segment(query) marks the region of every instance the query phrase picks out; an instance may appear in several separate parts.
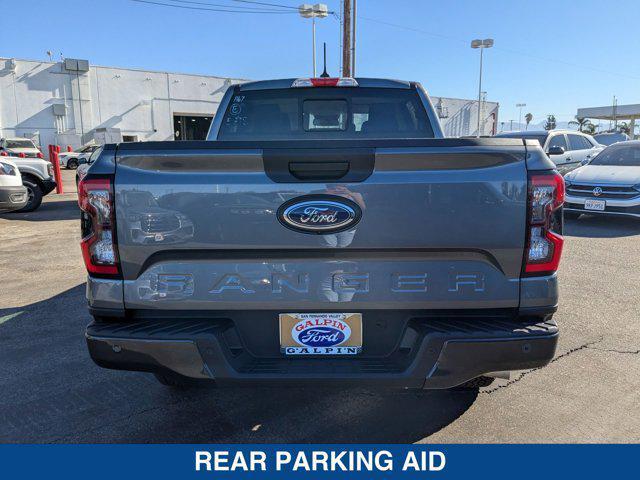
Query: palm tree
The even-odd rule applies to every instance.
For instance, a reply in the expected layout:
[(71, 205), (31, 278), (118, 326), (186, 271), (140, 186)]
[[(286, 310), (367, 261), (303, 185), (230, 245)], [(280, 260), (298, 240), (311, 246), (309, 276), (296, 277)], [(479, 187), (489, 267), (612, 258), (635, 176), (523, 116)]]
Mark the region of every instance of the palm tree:
[(533, 119), (533, 115), (531, 113), (527, 113), (525, 116), (526, 126), (525, 130), (528, 130), (528, 126), (532, 120)]
[(592, 127), (592, 122), (588, 119), (584, 117), (575, 116), (576, 120), (575, 121), (571, 121), (567, 124), (574, 126), (577, 126), (580, 132), (584, 132), (584, 129), (591, 125)]
[(554, 115), (548, 115), (547, 118), (547, 120), (544, 127), (546, 131), (547, 130), (552, 130), (556, 128), (556, 119)]
[(629, 135), (630, 133), (630, 128), (628, 124), (628, 123), (623, 121), (618, 123), (618, 130), (621, 134), (622, 133)]

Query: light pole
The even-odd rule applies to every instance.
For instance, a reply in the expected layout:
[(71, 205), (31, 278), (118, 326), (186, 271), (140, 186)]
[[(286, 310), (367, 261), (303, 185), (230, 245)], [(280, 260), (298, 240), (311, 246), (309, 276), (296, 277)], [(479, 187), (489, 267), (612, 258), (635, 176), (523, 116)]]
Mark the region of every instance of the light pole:
[(328, 5), (319, 3), (314, 5), (307, 4), (303, 4), (298, 7), (299, 13), (303, 18), (312, 18), (312, 44), (313, 52), (312, 56), (313, 60), (313, 77), (316, 77), (316, 34), (315, 21), (316, 17), (320, 18), (324, 18), (328, 16)]
[(471, 48), (476, 49), (480, 49), (480, 71), (479, 76), (478, 99), (478, 110), (477, 133), (477, 137), (480, 137), (481, 133), (481, 122), (482, 82), (483, 56), (483, 50), (486, 48), (491, 48), (494, 44), (494, 39), (476, 39), (471, 42)]
[(518, 103), (517, 102), (516, 107), (519, 108), (519, 116), (518, 125), (521, 130), (522, 111), (522, 108), (527, 106), (526, 105), (525, 103)]

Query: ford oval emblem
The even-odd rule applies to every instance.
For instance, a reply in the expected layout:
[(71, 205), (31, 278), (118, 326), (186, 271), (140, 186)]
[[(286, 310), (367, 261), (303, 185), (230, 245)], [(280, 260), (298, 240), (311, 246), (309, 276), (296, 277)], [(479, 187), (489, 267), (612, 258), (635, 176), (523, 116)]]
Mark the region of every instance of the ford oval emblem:
[(305, 233), (328, 234), (346, 230), (356, 225), (361, 216), (361, 210), (355, 202), (338, 196), (318, 195), (303, 196), (291, 200), (282, 205), (278, 211), (278, 217), (281, 223), (288, 228)]
[(336, 319), (316, 319), (314, 320), (306, 319), (298, 322), (293, 326), (291, 333), (294, 341), (303, 346), (312, 347), (330, 347), (340, 345), (351, 337), (351, 328), (346, 322)]

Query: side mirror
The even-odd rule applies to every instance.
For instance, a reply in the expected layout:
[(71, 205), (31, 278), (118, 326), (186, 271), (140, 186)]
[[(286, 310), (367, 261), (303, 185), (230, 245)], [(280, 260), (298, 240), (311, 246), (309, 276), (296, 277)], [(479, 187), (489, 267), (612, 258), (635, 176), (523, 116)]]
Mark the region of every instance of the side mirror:
[(590, 163), (591, 159), (592, 158), (586, 158), (584, 159), (580, 162), (581, 166), (584, 166)]
[(563, 147), (557, 146), (551, 146), (548, 151), (548, 155), (561, 155), (565, 153), (565, 149)]
[(78, 162), (79, 165), (86, 164), (88, 163), (88, 160), (85, 158), (80, 158)]

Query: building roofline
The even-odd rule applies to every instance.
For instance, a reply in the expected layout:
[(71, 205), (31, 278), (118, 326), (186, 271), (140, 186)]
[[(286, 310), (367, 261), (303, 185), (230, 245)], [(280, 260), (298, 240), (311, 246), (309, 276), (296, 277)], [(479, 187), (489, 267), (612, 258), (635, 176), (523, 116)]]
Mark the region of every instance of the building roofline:
[[(246, 82), (250, 80), (240, 78), (206, 74), (190, 73), (150, 69), (130, 67), (110, 66), (89, 63), (91, 68), (116, 69), (121, 70), (152, 73), (174, 75), (182, 75), (203, 77), (220, 79), (223, 80), (230, 79), (242, 82)], [(0, 56), (0, 60), (12, 60), (53, 65), (60, 64), (63, 62), (59, 61), (36, 60), (13, 57), (8, 57)]]

